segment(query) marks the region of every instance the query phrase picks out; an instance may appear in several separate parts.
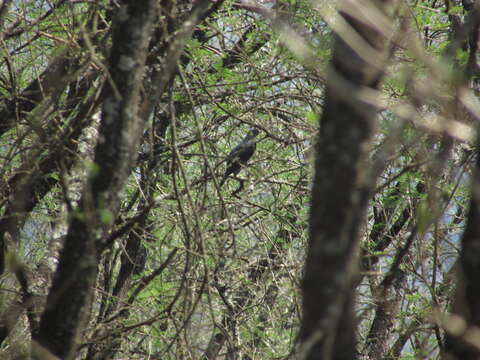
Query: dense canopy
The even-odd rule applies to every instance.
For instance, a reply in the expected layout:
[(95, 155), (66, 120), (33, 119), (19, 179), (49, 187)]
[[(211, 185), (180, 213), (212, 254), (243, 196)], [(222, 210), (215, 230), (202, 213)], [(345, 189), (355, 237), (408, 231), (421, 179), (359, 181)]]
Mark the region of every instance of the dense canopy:
[(479, 1), (309, 0), (6, 0), (0, 4), (0, 359), (305, 359), (342, 360), (367, 359), (416, 359), (471, 360), (480, 358), (480, 187), (477, 130), (480, 122)]

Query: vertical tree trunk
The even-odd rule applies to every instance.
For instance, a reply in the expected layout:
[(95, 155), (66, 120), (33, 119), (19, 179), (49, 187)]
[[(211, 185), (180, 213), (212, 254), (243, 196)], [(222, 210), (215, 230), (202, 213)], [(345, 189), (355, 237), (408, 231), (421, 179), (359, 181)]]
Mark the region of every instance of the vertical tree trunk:
[(99, 140), (95, 152), (95, 164), (75, 214), (71, 221), (58, 267), (47, 301), (46, 308), (42, 316), (39, 331), (34, 337), (43, 347), (62, 359), (72, 358), (78, 338), (88, 319), (90, 304), (96, 279), (99, 256), (98, 247), (105, 231), (113, 223), (119, 207), (119, 196), (130, 173), (135, 160), (139, 140), (143, 127), (143, 120), (138, 115), (138, 104), (148, 44), (151, 34), (156, 11), (156, 0), (134, 1), (123, 1), (118, 11), (114, 26), (113, 41), (107, 85), (107, 94), (103, 105), (102, 118), (99, 131)]
[(463, 235), (459, 266), (457, 273), (457, 284), (452, 313), (460, 317), (454, 318), (447, 324), (447, 333), (445, 347), (445, 359), (456, 360), (476, 360), (480, 358), (480, 349), (478, 346), (478, 334), (472, 329), (480, 327), (480, 215), (480, 157), (477, 153), (476, 167), (474, 173), (472, 184), (472, 193), (466, 228)]
[(345, 1), (341, 17), (365, 42), (359, 45), (362, 55), (348, 45), (347, 32), (337, 34), (336, 42), (328, 80), (325, 106), (320, 122), (320, 132), (316, 150), (317, 154), (310, 217), (310, 237), (303, 284), (303, 317), (300, 334), (301, 350), (307, 359), (354, 359), (356, 355), (355, 345), (354, 288), (352, 278), (356, 269), (360, 226), (375, 180), (367, 178), (365, 170), (369, 151), (369, 146), (375, 127), (376, 108), (360, 100), (360, 92), (370, 89), (376, 89), (382, 76), (387, 34), (383, 34), (366, 18), (359, 17), (362, 12), (353, 10), (360, 5), (366, 12), (375, 10), (386, 15), (388, 1)]
[[(454, 318), (446, 324), (447, 329), (444, 358), (455, 360), (475, 360), (480, 358), (480, 348), (478, 344), (478, 329), (480, 325), (480, 195), (480, 154), (477, 150), (476, 163), (472, 178), (470, 207), (468, 215), (466, 228), (463, 234), (459, 265), (457, 271), (457, 281), (454, 301), (451, 312), (459, 317)], [(466, 13), (464, 26), (458, 32), (456, 41), (452, 44), (458, 47), (467, 39), (469, 56), (465, 72), (465, 78), (469, 87), (478, 92), (478, 77), (480, 70), (478, 59), (480, 23), (480, 3), (471, 1), (462, 1)], [(477, 134), (479, 129), (477, 124)]]

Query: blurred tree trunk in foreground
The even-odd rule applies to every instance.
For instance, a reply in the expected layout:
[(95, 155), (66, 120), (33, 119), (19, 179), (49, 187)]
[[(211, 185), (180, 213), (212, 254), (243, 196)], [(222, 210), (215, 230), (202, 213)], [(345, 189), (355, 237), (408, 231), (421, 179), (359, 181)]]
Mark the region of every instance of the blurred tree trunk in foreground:
[[(357, 267), (360, 238), (360, 229), (367, 205), (376, 183), (373, 172), (367, 170), (372, 138), (376, 127), (376, 107), (365, 102), (361, 94), (371, 89), (377, 89), (385, 69), (389, 34), (382, 33), (371, 20), (376, 10), (387, 19), (390, 15), (391, 1), (361, 1), (357, 3), (346, 1), (341, 4), (341, 16), (350, 27), (349, 32), (337, 33), (327, 84), (325, 105), (320, 120), (320, 130), (316, 147), (316, 157), (310, 213), (310, 237), (303, 284), (303, 317), (301, 329), (301, 346), (308, 359), (356, 359), (355, 287), (354, 283)], [(353, 49), (350, 42), (352, 32), (359, 36), (362, 43), (357, 43), (357, 49)], [(358, 53), (358, 46), (362, 52)]]

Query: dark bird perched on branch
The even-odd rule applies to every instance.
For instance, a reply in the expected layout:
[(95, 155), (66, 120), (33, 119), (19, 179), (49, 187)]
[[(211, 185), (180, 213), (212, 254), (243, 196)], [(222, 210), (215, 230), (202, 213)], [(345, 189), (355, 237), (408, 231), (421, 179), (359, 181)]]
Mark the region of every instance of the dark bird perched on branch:
[(229, 176), (233, 174), (235, 176), (237, 175), (243, 166), (245, 166), (248, 161), (251, 157), (255, 151), (256, 147), (255, 137), (259, 134), (259, 130), (255, 129), (251, 129), (242, 141), (236, 146), (232, 150), (226, 158), (227, 168), (223, 177), (219, 185), (222, 186)]
[(138, 155), (138, 161), (144, 161), (150, 158), (154, 159), (159, 157), (161, 155), (168, 149), (165, 145), (163, 141), (154, 144), (152, 149), (140, 151)]

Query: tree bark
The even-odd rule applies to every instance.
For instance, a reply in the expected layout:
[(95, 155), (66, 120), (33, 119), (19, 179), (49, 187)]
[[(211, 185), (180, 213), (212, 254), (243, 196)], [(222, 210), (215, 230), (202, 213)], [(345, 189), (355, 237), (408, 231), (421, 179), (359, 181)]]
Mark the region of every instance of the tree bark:
[[(300, 331), (300, 350), (307, 360), (354, 359), (356, 355), (353, 276), (356, 271), (360, 227), (375, 180), (368, 177), (365, 169), (369, 151), (369, 145), (375, 129), (376, 109), (359, 98), (360, 92), (366, 89), (376, 89), (381, 79), (383, 70), (379, 65), (385, 57), (386, 38), (369, 20), (349, 9), (341, 11), (341, 16), (365, 42), (363, 50), (368, 50), (369, 56), (360, 55), (348, 45), (342, 33), (337, 35), (327, 86), (325, 107), (320, 122), (320, 131), (316, 149), (317, 154), (311, 204), (309, 245), (303, 282), (303, 318)], [(378, 10), (386, 14), (388, 1), (361, 1), (359, 6)], [(353, 2), (345, 1), (344, 8), (356, 6)]]
[[(452, 306), (452, 313), (456, 316), (446, 325), (447, 331), (445, 345), (444, 359), (455, 360), (476, 360), (480, 358), (480, 348), (478, 344), (478, 335), (474, 335), (477, 339), (472, 344), (472, 333), (479, 330), (480, 324), (480, 284), (479, 280), (480, 272), (480, 154), (477, 150), (477, 156), (472, 178), (470, 206), (466, 228), (462, 238), (454, 302)], [(459, 45), (465, 40), (468, 44), (468, 62), (465, 68), (465, 78), (469, 85), (474, 91), (478, 91), (478, 76), (480, 67), (478, 63), (478, 47), (480, 27), (480, 4), (464, 0), (463, 5), (466, 12), (464, 25), (458, 32), (456, 41)], [(455, 329), (452, 325), (460, 325)], [(479, 129), (477, 125), (477, 133)]]
[(444, 358), (451, 360), (476, 360), (480, 358), (480, 347), (473, 344), (468, 340), (471, 336), (473, 329), (480, 327), (480, 284), (479, 280), (480, 274), (480, 157), (477, 153), (476, 167), (472, 183), (472, 192), (466, 228), (462, 238), (462, 246), (460, 255), (459, 268), (457, 271), (457, 281), (455, 299), (452, 308), (452, 313), (459, 316), (459, 318), (453, 318), (449, 325), (452, 327), (447, 329)]
[(139, 140), (143, 130), (144, 120), (137, 114), (148, 43), (151, 35), (156, 11), (156, 0), (138, 1), (123, 1), (118, 11), (114, 25), (112, 50), (110, 58), (109, 75), (99, 131), (99, 140), (95, 152), (95, 162), (79, 205), (71, 221), (60, 260), (40, 323), (40, 328), (34, 338), (43, 347), (62, 359), (68, 359), (73, 356), (78, 338), (88, 319), (90, 304), (97, 275), (97, 268), (100, 254), (98, 250), (102, 243), (102, 238), (106, 231), (113, 223), (119, 207), (119, 196), (135, 162)]

